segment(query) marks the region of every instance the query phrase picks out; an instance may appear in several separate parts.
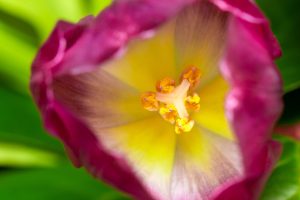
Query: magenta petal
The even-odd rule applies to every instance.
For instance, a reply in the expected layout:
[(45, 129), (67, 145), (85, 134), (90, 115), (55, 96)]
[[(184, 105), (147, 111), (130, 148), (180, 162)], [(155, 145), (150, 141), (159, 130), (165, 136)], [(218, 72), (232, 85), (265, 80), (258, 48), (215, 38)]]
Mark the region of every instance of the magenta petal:
[(49, 38), (46, 42), (41, 48), (34, 61), (32, 65), (32, 73), (30, 86), (34, 97), (41, 110), (44, 110), (47, 105), (49, 100), (53, 98), (53, 95), (50, 88), (48, 88), (51, 83), (53, 75), (52, 73), (59, 64), (63, 59), (65, 55), (69, 50), (77, 41), (85, 31), (90, 22), (94, 18), (90, 17), (87, 17), (76, 25), (63, 21), (59, 21), (56, 26)]
[[(93, 23), (95, 23), (89, 29), (88, 33), (86, 33), (66, 55), (60, 64), (61, 65), (60, 70), (69, 70), (75, 73), (78, 73), (94, 69), (100, 63), (117, 55), (120, 50), (121, 52), (130, 39), (154, 29), (173, 16), (185, 6), (196, 0), (184, 0), (168, 1), (146, 0), (148, 1), (133, 0), (129, 1), (125, 0), (118, 0), (100, 14)], [(86, 49), (91, 49), (91, 51), (86, 51)]]
[(249, 22), (247, 26), (248, 26), (248, 31), (251, 32), (258, 42), (259, 42), (268, 49), (269, 52), (272, 56), (274, 58), (280, 57), (282, 53), (280, 46), (277, 40), (274, 36), (270, 28), (269, 23), (267, 19), (253, 1), (249, 0), (209, 0), (216, 5), (222, 10), (227, 11), (231, 13), (237, 17)]
[(97, 67), (103, 62), (112, 57), (127, 44), (128, 41), (135, 36), (152, 29), (156, 27), (174, 15), (185, 5), (191, 2), (186, 0), (177, 0), (170, 5), (170, 1), (159, 2), (154, 0), (142, 1), (137, 0), (129, 1), (117, 1), (102, 13), (95, 19), (89, 17), (83, 20), (76, 25), (65, 22), (59, 22), (52, 33), (49, 38), (40, 50), (32, 66), (31, 89), (34, 98), (42, 114), (43, 120), (47, 129), (57, 137), (63, 141), (70, 156), (76, 166), (85, 166), (91, 173), (133, 196), (138, 199), (147, 200), (153, 199), (152, 195), (141, 184), (132, 170), (128, 167), (127, 162), (121, 158), (110, 155), (101, 145), (89, 128), (55, 98), (53, 91), (53, 79), (64, 74), (76, 74), (91, 70)]
[(214, 193), (212, 199), (217, 200), (241, 200), (241, 199), (245, 200), (249, 200), (258, 199), (261, 192), (268, 176), (276, 163), (280, 154), (281, 154), (282, 148), (281, 144), (276, 142), (272, 141), (266, 145), (265, 149), (261, 151), (261, 154), (257, 158), (256, 162), (260, 162), (262, 167), (259, 172), (255, 173), (249, 173), (248, 176), (240, 180), (235, 183), (226, 185), (222, 187)]
[(81, 160), (73, 160), (77, 166), (84, 165), (87, 167), (94, 176), (101, 178), (109, 183), (113, 184), (117, 187), (141, 199), (152, 200), (152, 197), (150, 197), (131, 170), (121, 158), (116, 158), (109, 155), (97, 141), (93, 134), (83, 123), (72, 116), (72, 114), (67, 111), (57, 102), (53, 102), (51, 107), (48, 107), (45, 117), (46, 125), (47, 129), (56, 133), (65, 143), (68, 149), (72, 151), (71, 153), (72, 157)]
[[(225, 76), (232, 86), (232, 89), (227, 99), (226, 107), (227, 111), (227, 115), (232, 125), (234, 131), (239, 139), (242, 150), (247, 178), (240, 184), (232, 187), (240, 188), (236, 192), (244, 191), (243, 194), (250, 194), (246, 199), (254, 199), (258, 198), (259, 192), (271, 168), (271, 163), (275, 163), (279, 156), (280, 152), (280, 145), (269, 144), (274, 125), (282, 110), (282, 83), (278, 71), (268, 50), (261, 45), (249, 30), (249, 22), (243, 20), (239, 18), (233, 18), (229, 27), (229, 32), (227, 48), (222, 65), (222, 70)], [(228, 191), (224, 190), (217, 199), (226, 199)], [(248, 186), (250, 180), (253, 187)], [(240, 199), (231, 197), (230, 199)]]
[(78, 167), (84, 165), (96, 176), (101, 178), (127, 192), (142, 199), (151, 200), (151, 198), (140, 183), (131, 170), (121, 158), (115, 158), (105, 152), (94, 137), (90, 130), (80, 121), (65, 109), (54, 97), (52, 89), (52, 78), (58, 76), (56, 68), (73, 45), (79, 40), (93, 18), (88, 17), (76, 25), (71, 24), (63, 21), (59, 22), (48, 40), (41, 49), (33, 64), (31, 82), (31, 90), (36, 101), (41, 111), (46, 128), (57, 137), (64, 141), (65, 147), (73, 162)]

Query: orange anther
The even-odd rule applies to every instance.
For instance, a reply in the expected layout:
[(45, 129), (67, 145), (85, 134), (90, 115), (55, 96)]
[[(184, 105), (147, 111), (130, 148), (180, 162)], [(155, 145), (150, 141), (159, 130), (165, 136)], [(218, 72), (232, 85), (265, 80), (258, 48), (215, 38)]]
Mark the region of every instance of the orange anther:
[(178, 134), (185, 132), (188, 132), (192, 130), (190, 129), (192, 129), (194, 125), (194, 121), (192, 120), (187, 119), (189, 118), (178, 118), (176, 121), (175, 128), (175, 132)]
[(191, 85), (191, 87), (195, 87), (199, 82), (200, 80), (201, 74), (200, 70), (196, 67), (195, 67), (191, 66), (193, 67), (189, 67), (182, 73), (181, 77), (181, 81), (185, 79), (188, 80)]
[(154, 92), (146, 92), (141, 95), (141, 102), (144, 108), (149, 111), (157, 111), (159, 107), (159, 103), (156, 99), (156, 93)]
[(185, 102), (187, 109), (194, 110), (194, 111), (198, 111), (200, 108), (200, 98), (198, 94), (196, 93), (195, 93), (191, 96), (186, 97)]
[(159, 92), (164, 93), (168, 93), (172, 92), (175, 87), (175, 80), (172, 79), (168, 77), (164, 78), (161, 80), (157, 82), (156, 86), (156, 90)]
[(162, 119), (164, 119), (172, 124), (174, 124), (178, 115), (176, 109), (174, 105), (168, 104), (164, 104), (159, 110), (160, 115), (164, 118)]

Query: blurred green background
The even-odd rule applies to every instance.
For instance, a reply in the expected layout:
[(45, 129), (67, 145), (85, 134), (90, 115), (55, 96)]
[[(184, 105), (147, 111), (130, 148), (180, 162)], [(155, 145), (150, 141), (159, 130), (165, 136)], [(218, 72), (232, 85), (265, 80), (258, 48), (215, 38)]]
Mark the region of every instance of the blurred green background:
[[(126, 197), (105, 184), (95, 180), (82, 169), (75, 169), (66, 158), (62, 145), (43, 130), (37, 109), (33, 103), (28, 89), (31, 63), (38, 48), (49, 34), (58, 19), (62, 19), (74, 22), (89, 14), (95, 15), (111, 1), (108, 0), (0, 0), (0, 200), (87, 200), (109, 200), (126, 199)], [(300, 109), (292, 109), (296, 107), (299, 108), (299, 101), (295, 101), (295, 96), (299, 97), (300, 77), (299, 61), (300, 43), (299, 35), (300, 19), (299, 8), (300, 2), (293, 0), (259, 0), (258, 2), (271, 20), (273, 29), (280, 41), (285, 55), (277, 62), (284, 79), (285, 97), (285, 103), (289, 105), (290, 110), (286, 109), (281, 122), (290, 123), (298, 121)], [(287, 138), (276, 136), (284, 145), (284, 153), (269, 181), (261, 199), (266, 200), (295, 200), (300, 199), (299, 152), (299, 144)]]

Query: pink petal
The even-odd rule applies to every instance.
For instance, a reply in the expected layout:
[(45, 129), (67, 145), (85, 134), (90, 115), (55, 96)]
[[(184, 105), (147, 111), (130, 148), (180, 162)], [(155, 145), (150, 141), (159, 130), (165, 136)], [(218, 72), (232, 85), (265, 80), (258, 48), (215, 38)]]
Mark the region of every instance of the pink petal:
[[(245, 179), (244, 184), (238, 186), (239, 190), (248, 191), (248, 199), (257, 199), (261, 188), (271, 169), (271, 163), (274, 163), (278, 158), (281, 147), (277, 144), (270, 143), (271, 136), (275, 122), (279, 117), (282, 110), (282, 84), (280, 76), (271, 56), (266, 48), (254, 37), (249, 29), (249, 22), (243, 20), (239, 18), (233, 18), (229, 27), (229, 35), (226, 53), (222, 65), (222, 70), (227, 80), (231, 83), (232, 87), (226, 102), (227, 115), (232, 125), (233, 129), (240, 141), (244, 160), (245, 170), (248, 175)], [(248, 187), (246, 183), (251, 179), (253, 187)], [(220, 195), (217, 199), (222, 199), (223, 192)], [(227, 194), (226, 189), (223, 194)], [(255, 193), (252, 192), (254, 188)]]
[(269, 52), (273, 58), (277, 58), (281, 56), (281, 49), (279, 44), (277, 40), (273, 34), (270, 28), (268, 20), (252, 0), (209, 0), (216, 5), (222, 10), (230, 12), (233, 15), (245, 21), (249, 22), (247, 25), (248, 31), (252, 33), (255, 38), (256, 36), (256, 41), (260, 42)]

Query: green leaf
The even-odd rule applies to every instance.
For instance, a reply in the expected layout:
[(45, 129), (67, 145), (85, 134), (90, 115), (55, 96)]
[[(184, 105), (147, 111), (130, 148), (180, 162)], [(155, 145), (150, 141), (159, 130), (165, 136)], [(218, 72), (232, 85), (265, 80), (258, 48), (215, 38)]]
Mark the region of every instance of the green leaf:
[(289, 92), (300, 87), (300, 69), (299, 65), (300, 49), (300, 38), (298, 34), (298, 30), (300, 26), (299, 8), (300, 4), (299, 1), (289, 0), (282, 1), (278, 0), (257, 0), (258, 3), (262, 8), (271, 21), (272, 27), (276, 35), (279, 40), (283, 50), (283, 57), (277, 62), (284, 81), (284, 88), (285, 92)]
[(16, 144), (0, 143), (0, 166), (3, 167), (45, 167), (54, 166), (58, 163), (60, 159), (59, 156), (51, 152), (46, 151)]
[(298, 89), (284, 95), (283, 99), (284, 101), (284, 111), (279, 121), (279, 124), (291, 124), (295, 123), (300, 122), (300, 89)]
[(99, 14), (99, 12), (109, 5), (112, 1), (113, 0), (90, 0), (90, 5), (92, 13), (95, 15)]
[(43, 39), (48, 36), (49, 33), (58, 19), (62, 19), (75, 22), (87, 14), (87, 10), (83, 5), (81, 0), (53, 0), (49, 1), (33, 0), (29, 0), (25, 2), (27, 3), (22, 3), (18, 0), (0, 0), (0, 8), (6, 12), (12, 15), (20, 18), (25, 20), (33, 25), (37, 30)]
[(34, 104), (32, 99), (28, 96), (19, 94), (7, 89), (0, 87), (0, 93), (1, 99), (0, 108), (1, 112), (0, 119), (0, 142), (18, 143), (26, 145), (32, 146), (43, 149), (48, 149), (52, 151), (59, 152), (63, 153), (63, 150), (60, 143), (44, 131), (40, 117)]
[(94, 179), (82, 169), (76, 169), (68, 163), (62, 165), (54, 168), (15, 170), (7, 170), (3, 172), (0, 171), (0, 192), (1, 200), (10, 200), (14, 199), (19, 200), (51, 200), (55, 199), (62, 200), (114, 200), (129, 199), (120, 193)]
[(0, 52), (0, 76), (2, 84), (4, 83), (12, 88), (17, 90), (23, 93), (29, 93), (28, 87), (29, 83), (30, 73), (30, 67), (35, 51), (35, 47), (18, 37), (14, 37), (14, 33), (18, 31), (9, 28), (6, 24), (0, 22), (0, 41), (1, 45)]
[(0, 82), (22, 93), (29, 93), (28, 88), (30, 73), (30, 67), (39, 46), (49, 35), (57, 21), (61, 19), (73, 22), (77, 22), (82, 18), (92, 13), (97, 14), (112, 1), (110, 0), (53, 0), (49, 1), (37, 0), (29, 0), (21, 4), (19, 0), (0, 0), (0, 41), (1, 45), (0, 50)]
[(23, 93), (29, 93), (28, 88), (30, 73), (30, 67), (38, 47), (48, 36), (53, 28), (58, 19), (63, 19), (75, 22), (79, 20), (88, 13), (87, 9), (82, 6), (82, 0), (53, 0), (49, 1), (37, 0), (29, 0), (21, 4), (19, 0), (0, 0), (0, 41), (1, 45), (0, 52), (0, 74), (1, 82)]
[(299, 195), (300, 183), (300, 172), (299, 151), (300, 147), (298, 143), (282, 136), (277, 136), (277, 140), (279, 140), (284, 146), (282, 155), (276, 167), (271, 175), (261, 196), (261, 200), (291, 200)]

